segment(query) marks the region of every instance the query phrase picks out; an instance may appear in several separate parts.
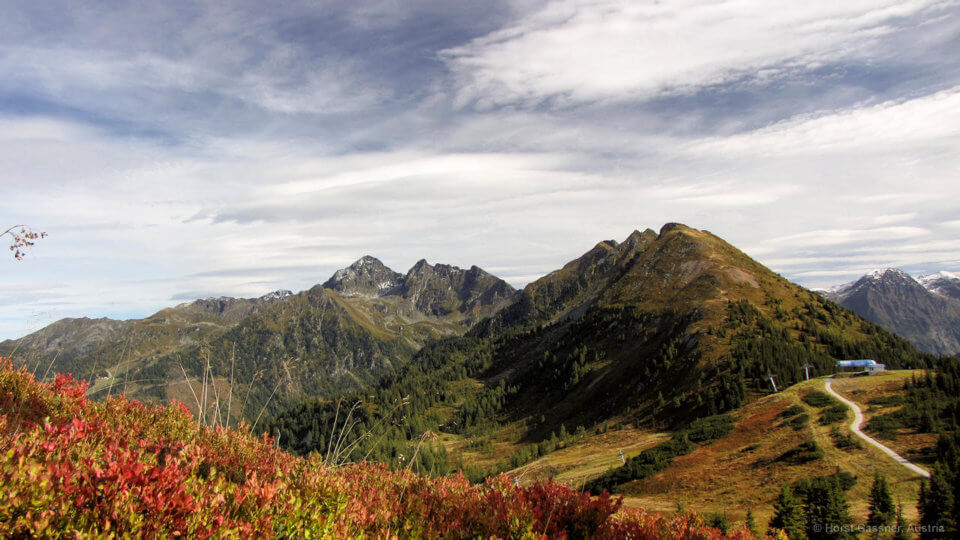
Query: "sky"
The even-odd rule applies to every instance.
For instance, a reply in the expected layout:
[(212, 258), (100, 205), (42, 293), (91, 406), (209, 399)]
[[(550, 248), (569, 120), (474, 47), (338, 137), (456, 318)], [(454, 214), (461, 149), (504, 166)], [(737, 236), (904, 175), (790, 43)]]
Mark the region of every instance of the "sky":
[(140, 317), (194, 298), (225, 295), (255, 297), (276, 289), (305, 290), (367, 253), (402, 273), (420, 258), (465, 267), (477, 265), (520, 287), (607, 239), (623, 240), (631, 232), (678, 221), (719, 235), (772, 269), (807, 288), (846, 282), (877, 267), (897, 266), (915, 274), (960, 268), (960, 4), (953, 0), (706, 1), (536, 0), (465, 2), (447, 0), (163, 2), (0, 0), (0, 213), (6, 226), (24, 223), (49, 234), (20, 261), (0, 258), (0, 338), (18, 337), (63, 317)]

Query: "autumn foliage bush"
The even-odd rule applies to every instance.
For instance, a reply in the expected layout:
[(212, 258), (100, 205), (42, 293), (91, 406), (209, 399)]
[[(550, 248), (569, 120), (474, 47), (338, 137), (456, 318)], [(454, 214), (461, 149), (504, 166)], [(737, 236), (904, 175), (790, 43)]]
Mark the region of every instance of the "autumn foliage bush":
[[(101, 403), (87, 400), (85, 383), (62, 374), (52, 383), (37, 383), (28, 371), (14, 369), (9, 361), (0, 362), (0, 536), (185, 536), (190, 538), (221, 537), (423, 537), (716, 538), (722, 536), (692, 513), (667, 517), (638, 510), (621, 509), (621, 501), (604, 494), (596, 498), (550, 481), (520, 488), (504, 474), (473, 485), (461, 475), (433, 478), (374, 464), (355, 464), (333, 469), (324, 466), (318, 456), (298, 458), (274, 447), (270, 438), (250, 436), (244, 427), (229, 430), (200, 427), (184, 405), (151, 406), (117, 396)], [(732, 532), (733, 536), (750, 537), (743, 529)]]

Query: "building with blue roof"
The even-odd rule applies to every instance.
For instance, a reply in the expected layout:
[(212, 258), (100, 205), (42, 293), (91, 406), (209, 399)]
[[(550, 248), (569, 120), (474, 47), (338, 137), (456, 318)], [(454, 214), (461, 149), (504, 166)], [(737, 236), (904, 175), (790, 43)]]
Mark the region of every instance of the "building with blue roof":
[(839, 372), (865, 372), (869, 375), (880, 373), (885, 371), (885, 364), (880, 364), (871, 359), (859, 359), (855, 360), (842, 360), (837, 362), (836, 366)]

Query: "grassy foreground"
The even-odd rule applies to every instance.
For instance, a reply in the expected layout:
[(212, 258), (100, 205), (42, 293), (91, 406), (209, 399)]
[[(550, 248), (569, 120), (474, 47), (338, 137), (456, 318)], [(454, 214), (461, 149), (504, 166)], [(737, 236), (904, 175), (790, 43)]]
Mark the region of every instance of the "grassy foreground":
[[(10, 361), (0, 361), (0, 536), (104, 537), (121, 536), (253, 537), (415, 537), (586, 538), (720, 538), (720, 531), (705, 526), (699, 515), (685, 513), (668, 517), (638, 509), (621, 509), (621, 500), (606, 496), (592, 497), (551, 481), (518, 488), (509, 476), (496, 476), (477, 486), (459, 476), (432, 478), (367, 463), (328, 468), (317, 455), (300, 459), (274, 447), (270, 438), (250, 436), (243, 428), (226, 430), (201, 427), (183, 405), (149, 406), (120, 397), (102, 403), (86, 400), (86, 384), (63, 374), (52, 383), (38, 383), (27, 370), (14, 370)], [(732, 537), (751, 538), (746, 530), (732, 530)]]

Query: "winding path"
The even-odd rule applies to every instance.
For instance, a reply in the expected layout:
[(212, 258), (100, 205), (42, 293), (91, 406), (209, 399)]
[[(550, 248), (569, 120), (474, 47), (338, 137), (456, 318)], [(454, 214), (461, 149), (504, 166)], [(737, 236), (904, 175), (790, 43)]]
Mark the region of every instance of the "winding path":
[(860, 427), (863, 421), (863, 415), (858, 405), (842, 396), (831, 388), (831, 380), (825, 380), (825, 387), (827, 392), (846, 405), (854, 411), (854, 421), (849, 425), (852, 432), (865, 441), (888, 455), (913, 472), (922, 476), (929, 478), (931, 473), (910, 462), (876, 440), (861, 432)]

